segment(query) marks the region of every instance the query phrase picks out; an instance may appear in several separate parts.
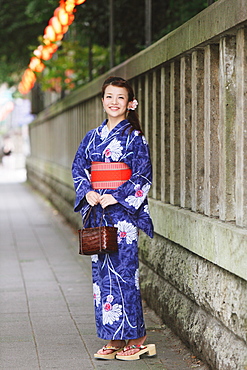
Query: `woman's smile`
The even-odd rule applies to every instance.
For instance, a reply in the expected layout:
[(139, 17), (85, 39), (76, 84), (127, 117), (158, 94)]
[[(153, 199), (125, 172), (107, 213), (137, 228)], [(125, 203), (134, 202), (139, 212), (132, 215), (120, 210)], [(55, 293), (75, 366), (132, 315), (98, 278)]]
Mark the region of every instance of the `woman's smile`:
[(103, 105), (104, 108), (107, 114), (110, 121), (112, 120), (116, 123), (118, 123), (126, 118), (126, 115), (128, 103), (128, 93), (126, 89), (124, 88), (111, 85), (109, 85), (105, 90), (104, 98), (102, 99)]

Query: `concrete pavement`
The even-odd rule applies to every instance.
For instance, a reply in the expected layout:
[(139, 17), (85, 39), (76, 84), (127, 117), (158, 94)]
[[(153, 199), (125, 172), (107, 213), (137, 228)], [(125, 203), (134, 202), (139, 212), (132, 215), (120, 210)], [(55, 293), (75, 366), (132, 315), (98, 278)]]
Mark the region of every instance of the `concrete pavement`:
[(161, 323), (159, 318), (145, 306), (145, 319), (148, 332), (148, 342), (156, 344), (157, 356), (153, 358), (144, 357), (140, 360), (131, 362), (94, 360), (93, 355), (105, 342), (96, 337), (95, 330), (91, 280), (91, 258), (78, 255), (77, 233), (66, 222), (51, 205), (24, 182), (24, 172), (9, 170), (0, 166), (0, 335), (0, 370), (31, 370), (50, 369), (69, 370), (88, 369), (153, 369), (182, 370), (194, 368), (207, 369), (205, 365), (194, 357), (190, 352), (170, 330)]

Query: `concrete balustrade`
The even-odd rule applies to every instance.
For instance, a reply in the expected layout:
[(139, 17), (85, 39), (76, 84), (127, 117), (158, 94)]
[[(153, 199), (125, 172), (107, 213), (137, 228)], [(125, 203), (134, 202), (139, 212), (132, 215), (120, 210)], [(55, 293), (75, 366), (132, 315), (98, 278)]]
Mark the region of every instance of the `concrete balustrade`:
[(99, 125), (104, 118), (99, 89), (108, 75), (118, 75), (131, 80), (139, 102), (138, 111), (146, 137), (149, 143), (153, 164), (153, 182), (149, 202), (155, 228), (155, 238), (151, 241), (142, 233), (140, 247), (141, 273), (143, 296), (151, 307), (214, 369), (226, 370), (247, 369), (247, 183), (247, 16), (247, 3), (242, 0), (219, 0), (195, 17), (151, 46), (92, 82), (45, 109), (30, 126), (31, 154), (27, 161), (28, 178), (33, 185), (40, 189), (75, 226), (80, 226), (80, 217), (73, 213), (74, 194), (70, 170), (77, 147), (87, 131)]

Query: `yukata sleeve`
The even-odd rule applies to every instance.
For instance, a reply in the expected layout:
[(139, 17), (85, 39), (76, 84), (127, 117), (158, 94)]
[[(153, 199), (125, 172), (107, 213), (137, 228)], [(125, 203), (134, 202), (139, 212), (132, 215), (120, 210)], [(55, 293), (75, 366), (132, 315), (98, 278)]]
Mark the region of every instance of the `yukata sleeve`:
[(126, 208), (129, 213), (134, 214), (136, 213), (147, 197), (147, 195), (152, 183), (152, 167), (150, 157), (150, 153), (148, 145), (144, 137), (139, 135), (134, 138), (129, 155), (132, 160), (126, 160), (126, 164), (130, 167), (132, 171), (132, 175), (130, 179), (116, 189), (112, 194), (115, 199), (123, 206)]
[(90, 180), (90, 173), (89, 173), (91, 166), (91, 161), (87, 153), (86, 148), (88, 144), (88, 134), (83, 140), (80, 145), (75, 156), (72, 166), (72, 174), (74, 185), (76, 195), (74, 207), (74, 211), (77, 212), (81, 211), (83, 207), (84, 207), (88, 204), (86, 200), (85, 196), (89, 191), (93, 190)]

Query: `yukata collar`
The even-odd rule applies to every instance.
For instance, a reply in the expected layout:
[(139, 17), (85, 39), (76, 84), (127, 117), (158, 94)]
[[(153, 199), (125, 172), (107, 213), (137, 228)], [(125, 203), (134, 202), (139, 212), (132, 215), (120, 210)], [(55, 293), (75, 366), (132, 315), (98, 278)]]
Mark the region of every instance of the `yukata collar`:
[[(109, 130), (110, 135), (112, 133), (114, 133), (120, 129), (128, 124), (130, 124), (128, 120), (127, 119), (123, 119), (125, 120), (119, 122), (110, 132)], [(103, 126), (106, 126), (108, 121), (108, 119), (107, 119), (103, 122)]]
[[(109, 132), (112, 132), (122, 127), (123, 126), (124, 126), (128, 123), (129, 123), (127, 119), (125, 119), (121, 121)], [(107, 125), (108, 119), (105, 119), (102, 124), (101, 126), (101, 130)]]
[(127, 119), (123, 120), (116, 125), (111, 131), (108, 130), (107, 125), (108, 120), (107, 119), (103, 121), (103, 123), (99, 127), (98, 132), (102, 140), (108, 139), (122, 131), (122, 130), (130, 125), (129, 121)]

